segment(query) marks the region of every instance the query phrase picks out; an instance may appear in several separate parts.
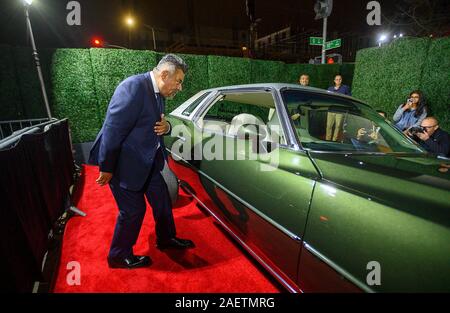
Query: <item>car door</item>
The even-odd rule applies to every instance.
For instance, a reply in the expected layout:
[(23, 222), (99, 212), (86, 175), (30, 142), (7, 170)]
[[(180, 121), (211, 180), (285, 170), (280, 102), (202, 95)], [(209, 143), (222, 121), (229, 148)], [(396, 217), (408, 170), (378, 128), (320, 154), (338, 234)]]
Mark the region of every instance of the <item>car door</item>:
[[(202, 138), (202, 160), (197, 164), (203, 187), (217, 206), (217, 213), (232, 231), (278, 278), (291, 286), (297, 282), (297, 273), (302, 237), (304, 232), (311, 196), (317, 176), (317, 172), (306, 154), (292, 149), (280, 121), (284, 117), (283, 106), (275, 101), (275, 90), (252, 90), (223, 91), (212, 104), (201, 113), (195, 123), (194, 132)], [(263, 130), (260, 138), (242, 136), (238, 126), (244, 127), (248, 122), (257, 132), (259, 128)]]
[[(349, 98), (299, 90), (283, 90), (281, 93), (289, 111), (299, 116), (296, 128), (302, 145), (309, 153), (321, 174), (321, 179), (317, 181), (311, 202), (300, 261), (299, 274), (300, 289), (309, 292), (342, 292), (349, 291), (384, 292), (447, 291), (449, 286), (448, 265), (450, 261), (448, 216), (449, 206), (443, 199), (448, 196), (449, 178), (438, 171), (439, 161), (425, 156), (418, 147), (394, 128), (369, 107)], [(342, 122), (334, 125), (335, 136), (327, 136), (329, 118), (338, 114), (342, 115)]]

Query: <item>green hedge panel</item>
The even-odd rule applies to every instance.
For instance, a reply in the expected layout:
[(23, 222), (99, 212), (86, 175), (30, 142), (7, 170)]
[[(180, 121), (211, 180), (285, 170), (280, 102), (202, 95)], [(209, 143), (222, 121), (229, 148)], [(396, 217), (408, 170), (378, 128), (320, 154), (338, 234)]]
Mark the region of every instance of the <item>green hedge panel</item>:
[(53, 58), (52, 71), (53, 91), (52, 95), (53, 101), (53, 114), (59, 118), (69, 118), (73, 143), (93, 141), (101, 127), (100, 119), (91, 62), (90, 57), (89, 49), (58, 49), (55, 53)]
[[(322, 88), (323, 89), (327, 89), (331, 86), (334, 86), (334, 77), (338, 74), (340, 73), (341, 65), (339, 64), (323, 64), (318, 65), (314, 65), (317, 67), (317, 75), (318, 79), (314, 87)], [(348, 85), (350, 85), (344, 76), (343, 83), (343, 84)]]
[(284, 79), (283, 75), (285, 66), (283, 62), (277, 61), (253, 60), (251, 60), (251, 66), (250, 70), (251, 72), (250, 79), (251, 83), (273, 83), (282, 82)]
[(340, 73), (343, 77), (343, 83), (346, 85), (351, 86), (353, 85), (354, 71), (355, 67), (355, 63), (342, 63), (340, 67)]
[(421, 88), (426, 96), (431, 108), (432, 114), (437, 116), (442, 127), (448, 131), (450, 131), (450, 38), (440, 38), (432, 41), (428, 55), (428, 57), (425, 62), (422, 78)]
[[(20, 90), (22, 106), (19, 112), (22, 111), (24, 118), (32, 119), (33, 118), (45, 118), (47, 115), (39, 81), (35, 62), (31, 48), (14, 47), (13, 50), (17, 79)], [(40, 62), (49, 101), (51, 107), (51, 99), (49, 95), (52, 88), (51, 77), (51, 60), (54, 50), (52, 49), (40, 49), (39, 51)]]
[(251, 66), (250, 59), (230, 57), (214, 56), (208, 56), (208, 80), (210, 89), (211, 88), (232, 85), (245, 84), (249, 84), (251, 81)]
[(428, 53), (430, 43), (430, 39), (427, 38), (423, 39), (400, 39), (382, 48), (372, 48), (360, 50), (357, 54), (353, 87), (353, 95), (367, 102), (375, 108), (387, 111), (390, 118), (400, 103), (404, 102), (409, 93), (413, 90), (420, 88), (422, 79), (423, 65)]
[(155, 67), (156, 63), (156, 53), (151, 51), (141, 50), (110, 49), (92, 48), (90, 52), (96, 91), (102, 120), (105, 116), (107, 107), (116, 88), (122, 80), (130, 76), (141, 73), (145, 73)]
[[(208, 89), (209, 86), (208, 81), (208, 56), (185, 54), (176, 54), (179, 56), (186, 62), (189, 68), (184, 80), (183, 86), (183, 90), (176, 95), (171, 101), (169, 98), (166, 102), (166, 113), (170, 113), (172, 111), (181, 104), (195, 94), (201, 90)], [(162, 53), (157, 53), (157, 62), (166, 54)]]
[(11, 47), (7, 46), (0, 46), (0, 120), (11, 120), (23, 118), (23, 114), (21, 106), (21, 97), (15, 70), (13, 54)]
[(287, 83), (298, 84), (299, 82), (300, 75), (304, 74), (308, 74), (310, 78), (310, 86), (317, 87), (319, 81), (317, 69), (317, 65), (307, 64), (285, 64), (282, 79), (283, 77), (283, 82)]

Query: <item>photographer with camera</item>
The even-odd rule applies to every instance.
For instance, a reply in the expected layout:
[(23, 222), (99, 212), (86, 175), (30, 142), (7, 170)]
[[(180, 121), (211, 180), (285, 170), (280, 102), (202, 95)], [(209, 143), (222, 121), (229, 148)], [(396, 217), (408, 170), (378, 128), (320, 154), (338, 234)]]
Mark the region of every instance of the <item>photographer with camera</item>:
[(424, 99), (423, 94), (418, 90), (414, 90), (416, 91), (411, 92), (408, 99), (407, 99), (406, 103), (400, 105), (396, 111), (393, 117), (394, 126), (407, 134), (406, 130), (414, 126), (420, 126), (421, 122), (424, 120), (427, 115), (427, 106)]
[(450, 155), (450, 137), (448, 133), (440, 128), (438, 120), (434, 117), (426, 117), (422, 122), (420, 127), (413, 127), (407, 131), (423, 148), (429, 152), (439, 155), (449, 157)]

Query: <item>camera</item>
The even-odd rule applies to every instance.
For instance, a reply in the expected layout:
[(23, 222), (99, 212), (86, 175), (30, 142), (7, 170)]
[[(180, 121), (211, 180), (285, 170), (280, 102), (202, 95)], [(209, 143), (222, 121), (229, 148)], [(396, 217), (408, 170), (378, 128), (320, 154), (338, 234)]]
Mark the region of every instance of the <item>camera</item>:
[(411, 127), (409, 131), (412, 134), (420, 133), (424, 133), (424, 129), (422, 127), (418, 126), (413, 126), (415, 127)]

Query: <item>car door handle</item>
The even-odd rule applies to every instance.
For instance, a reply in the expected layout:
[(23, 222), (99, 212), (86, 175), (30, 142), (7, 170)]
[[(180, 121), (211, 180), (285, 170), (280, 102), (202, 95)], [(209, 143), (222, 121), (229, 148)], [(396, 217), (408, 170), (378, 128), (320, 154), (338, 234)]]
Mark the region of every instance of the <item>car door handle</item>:
[(186, 142), (186, 138), (178, 135), (177, 138), (183, 142)]

